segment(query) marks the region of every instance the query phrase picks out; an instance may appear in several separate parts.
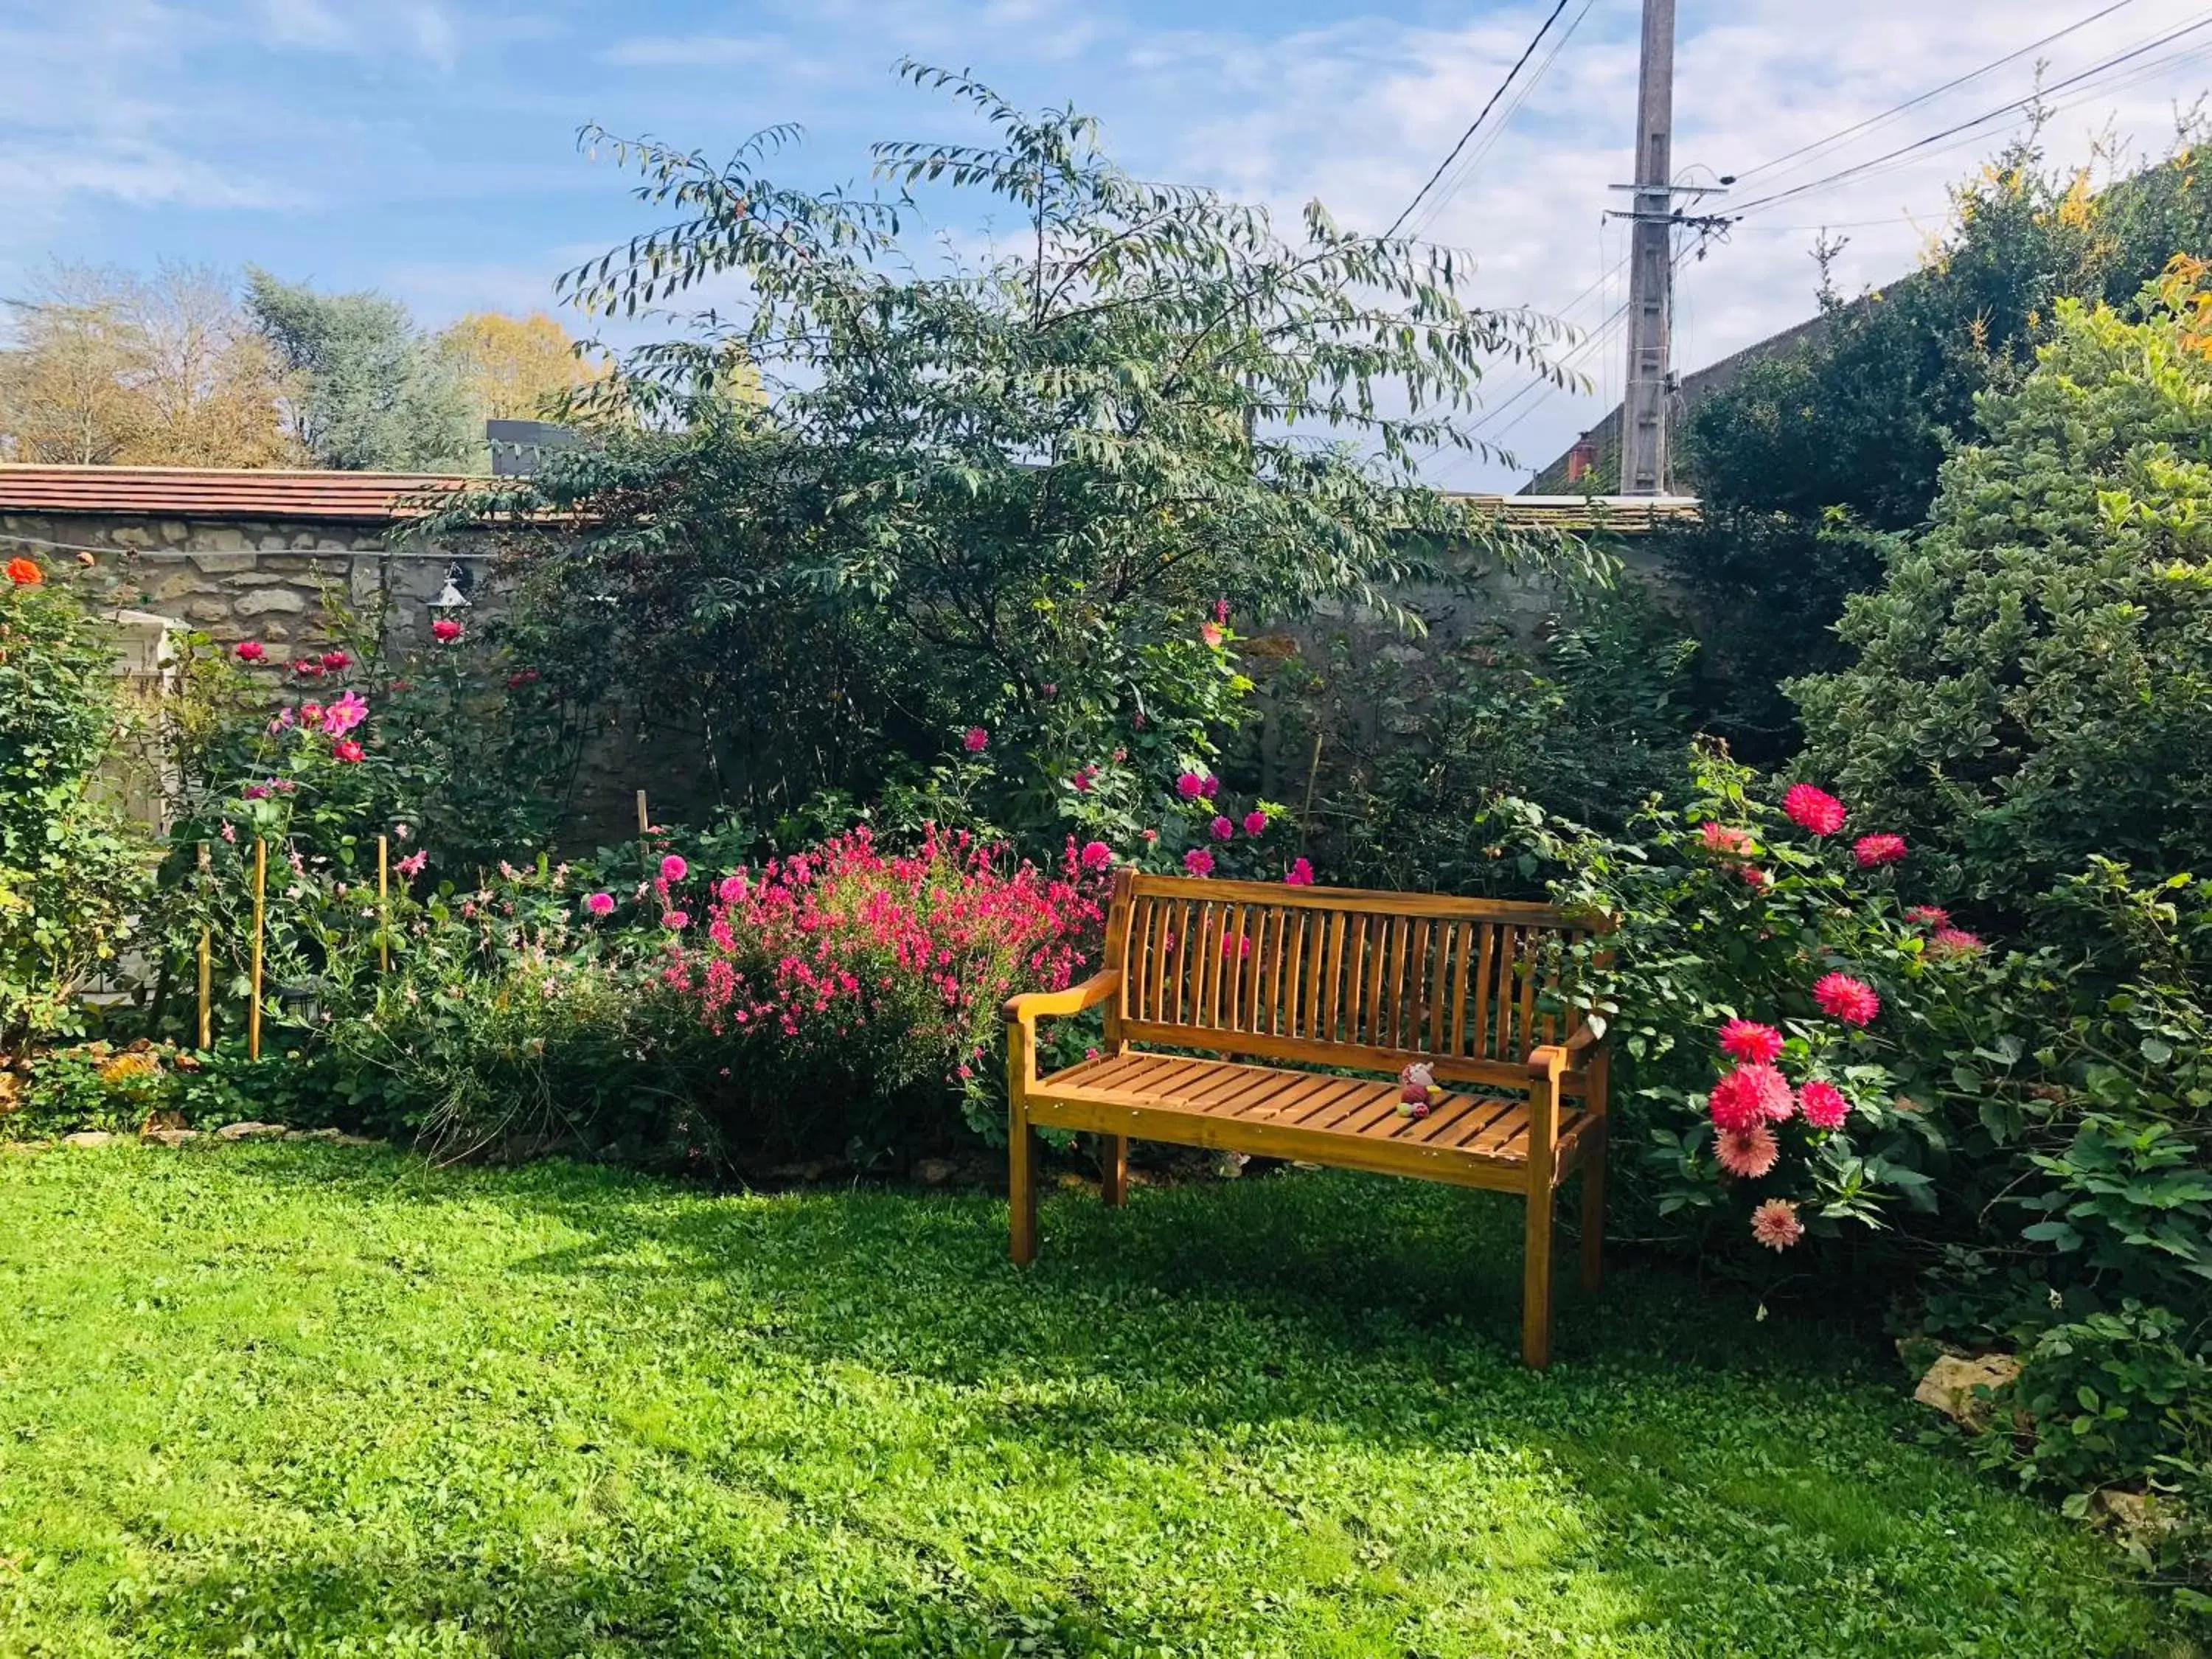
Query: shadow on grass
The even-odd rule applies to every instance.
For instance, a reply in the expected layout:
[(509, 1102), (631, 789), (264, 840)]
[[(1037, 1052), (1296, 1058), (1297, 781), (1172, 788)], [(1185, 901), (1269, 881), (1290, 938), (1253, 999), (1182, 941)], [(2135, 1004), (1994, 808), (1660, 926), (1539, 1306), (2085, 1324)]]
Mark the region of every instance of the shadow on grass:
[[(1027, 1271), (1006, 1261), (1003, 1199), (878, 1191), (725, 1197), (574, 1165), (432, 1171), (405, 1159), (277, 1146), (224, 1155), (239, 1178), (375, 1209), (518, 1217), (531, 1243), (502, 1268), (501, 1293), (547, 1304), (618, 1353), (650, 1353), (658, 1382), (693, 1403), (793, 1374), (889, 1396), (878, 1419), (749, 1418), (739, 1403), (678, 1448), (687, 1464), (786, 1517), (795, 1536), (866, 1533), (872, 1566), (834, 1616), (794, 1609), (784, 1592), (792, 1563), (758, 1562), (705, 1537), (683, 1553), (640, 1537), (619, 1571), (520, 1553), (283, 1565), (179, 1584), (142, 1610), (149, 1632), (188, 1605), (210, 1611), (156, 1650), (228, 1653), (252, 1632), (399, 1631), (445, 1632), (488, 1630), (496, 1653), (768, 1651), (928, 1653), (1091, 1653), (1213, 1651), (1212, 1632), (1097, 1606), (1065, 1538), (1025, 1601), (1006, 1589), (1018, 1547), (975, 1577), (951, 1554), (878, 1512), (999, 1469), (1039, 1516), (1056, 1478), (1140, 1516), (1148, 1482), (1187, 1482), (1220, 1465), (1237, 1500), (1291, 1517), (1318, 1586), (1358, 1581), (1378, 1607), (1403, 1592), (1361, 1579), (1362, 1550), (1387, 1533), (1406, 1583), (1474, 1583), (1498, 1600), (1488, 1637), (1283, 1648), (1296, 1652), (1496, 1651), (1531, 1595), (1573, 1606), (1589, 1652), (2127, 1653), (2142, 1623), (2096, 1555), (2047, 1516), (1911, 1444), (1900, 1381), (1858, 1334), (1796, 1313), (1762, 1319), (1747, 1297), (1715, 1295), (1668, 1268), (1626, 1262), (1602, 1292), (1561, 1294), (1553, 1371), (1532, 1375), (1517, 1364), (1520, 1210), (1516, 1200), (1377, 1178), (1303, 1175), (1138, 1193), (1118, 1212), (1086, 1193), (1055, 1193), (1045, 1205), (1043, 1257)], [(1480, 1530), (1440, 1535), (1375, 1510), (1434, 1470), (1465, 1464), (1496, 1483)], [(855, 1467), (939, 1458), (938, 1469), (823, 1494), (823, 1445)], [(1309, 1454), (1356, 1473), (1342, 1490), (1303, 1490), (1294, 1472)]]

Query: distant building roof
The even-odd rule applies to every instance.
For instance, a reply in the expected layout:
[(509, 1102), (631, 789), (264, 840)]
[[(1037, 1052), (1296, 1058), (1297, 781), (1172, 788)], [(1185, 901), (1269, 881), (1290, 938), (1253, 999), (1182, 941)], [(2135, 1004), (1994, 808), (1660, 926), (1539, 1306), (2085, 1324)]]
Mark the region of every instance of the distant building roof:
[[(234, 470), (0, 464), (0, 512), (226, 520), (392, 523), (421, 515), (436, 497), (490, 483), (488, 479), (452, 476), (326, 471)], [(1641, 498), (1560, 494), (1460, 495), (1455, 498), (1492, 510), (1510, 527), (1640, 533), (1660, 523), (1695, 517), (1698, 504), (1691, 497)]]
[(489, 482), (464, 477), (331, 471), (230, 470), (158, 467), (0, 465), (0, 511), (204, 519), (387, 523), (422, 515), (429, 499)]

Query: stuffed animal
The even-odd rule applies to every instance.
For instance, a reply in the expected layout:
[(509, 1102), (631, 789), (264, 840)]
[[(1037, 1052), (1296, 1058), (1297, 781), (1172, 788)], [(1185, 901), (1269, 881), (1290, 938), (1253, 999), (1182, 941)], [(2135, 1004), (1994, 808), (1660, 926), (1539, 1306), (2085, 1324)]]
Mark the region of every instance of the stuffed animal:
[(1397, 1110), (1401, 1115), (1416, 1119), (1426, 1116), (1435, 1103), (1442, 1097), (1443, 1091), (1433, 1080), (1432, 1066), (1425, 1062), (1413, 1062), (1406, 1066), (1400, 1073), (1401, 1092)]

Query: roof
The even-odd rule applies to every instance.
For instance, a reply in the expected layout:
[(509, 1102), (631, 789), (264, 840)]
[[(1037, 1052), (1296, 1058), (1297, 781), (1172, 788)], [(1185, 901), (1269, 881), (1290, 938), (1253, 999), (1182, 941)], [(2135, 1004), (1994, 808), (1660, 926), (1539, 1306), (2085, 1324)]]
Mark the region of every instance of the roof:
[[(421, 515), (429, 497), (465, 489), (490, 487), (495, 480), (465, 477), (357, 471), (210, 469), (0, 464), (0, 512), (224, 520), (390, 523)], [(1509, 527), (1637, 533), (1661, 522), (1695, 517), (1698, 502), (1688, 497), (1469, 495), (1456, 499), (1493, 509)]]
[(491, 480), (451, 476), (333, 471), (238, 470), (0, 464), (0, 511), (202, 519), (299, 520), (387, 523), (420, 515), (428, 496), (489, 484)]

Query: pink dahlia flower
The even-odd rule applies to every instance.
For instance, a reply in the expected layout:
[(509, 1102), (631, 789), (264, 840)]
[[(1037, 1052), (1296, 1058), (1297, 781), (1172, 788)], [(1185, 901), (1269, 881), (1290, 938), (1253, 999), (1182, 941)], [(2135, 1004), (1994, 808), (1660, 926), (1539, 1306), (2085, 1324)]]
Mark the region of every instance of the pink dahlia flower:
[(342, 736), (361, 724), (368, 715), (368, 704), (356, 693), (349, 690), (326, 707), (323, 714), (324, 729), (334, 738)]
[(980, 726), (968, 728), (963, 738), (963, 745), (966, 751), (971, 754), (981, 753), (986, 750), (989, 742), (989, 733), (987, 729)]
[(1934, 906), (1918, 906), (1907, 909), (1905, 913), (1906, 921), (1934, 928), (1944, 927), (1950, 925), (1951, 918), (1947, 909)]
[(1929, 942), (1928, 953), (1931, 956), (1948, 958), (1980, 954), (1986, 948), (1984, 942), (1979, 936), (1969, 931), (1952, 927), (1944, 927), (1935, 931)]
[(1285, 885), (1302, 886), (1314, 884), (1314, 873), (1310, 860), (1304, 856), (1295, 858), (1283, 879)]
[(1176, 781), (1176, 786), (1178, 794), (1185, 799), (1195, 799), (1204, 793), (1204, 781), (1197, 773), (1187, 770), (1179, 775)]
[(1200, 631), (1201, 639), (1207, 647), (1218, 647), (1224, 642), (1224, 635), (1223, 629), (1218, 624), (1210, 622), (1201, 624)]
[(1226, 816), (1217, 816), (1212, 821), (1209, 831), (1215, 840), (1227, 841), (1234, 836), (1235, 826)]
[(592, 915), (603, 917), (611, 914), (616, 907), (616, 901), (611, 893), (600, 891), (586, 896), (583, 901), (584, 908)]
[(1721, 1027), (1718, 1043), (1723, 1051), (1739, 1060), (1770, 1064), (1781, 1054), (1784, 1042), (1784, 1036), (1772, 1026), (1735, 1018)]
[(663, 927), (671, 931), (680, 931), (688, 926), (690, 919), (687, 912), (678, 909), (671, 909), (664, 914), (661, 919)]
[(664, 857), (659, 865), (659, 874), (662, 880), (672, 883), (683, 880), (688, 873), (688, 865), (681, 856), (672, 854)]
[(1745, 1130), (1721, 1129), (1716, 1136), (1716, 1152), (1719, 1163), (1728, 1172), (1741, 1178), (1759, 1179), (1771, 1171), (1778, 1159), (1779, 1146), (1771, 1130), (1763, 1123)]
[(420, 874), (427, 862), (427, 852), (419, 849), (415, 853), (397, 860), (396, 866), (403, 875), (411, 878)]
[(1745, 884), (1755, 889), (1762, 889), (1771, 884), (1772, 877), (1762, 869), (1750, 866), (1739, 866), (1739, 876)]
[(1257, 837), (1264, 832), (1269, 822), (1266, 812), (1255, 809), (1246, 815), (1243, 821), (1243, 827), (1246, 836)]
[(1723, 825), (1715, 821), (1707, 821), (1701, 825), (1700, 833), (1705, 849), (1723, 855), (1739, 856), (1749, 854), (1754, 839), (1749, 831), (1741, 828)]
[(1813, 1079), (1804, 1085), (1798, 1094), (1800, 1109), (1807, 1123), (1816, 1129), (1830, 1131), (1841, 1127), (1848, 1117), (1849, 1102), (1832, 1084), (1822, 1079)]
[(1812, 785), (1801, 783), (1791, 786), (1784, 800), (1784, 811), (1795, 823), (1817, 836), (1832, 835), (1842, 828), (1847, 813), (1840, 800)]
[(1202, 878), (1210, 876), (1215, 866), (1214, 854), (1206, 848), (1194, 848), (1186, 852), (1183, 858), (1184, 867), (1191, 875)]
[(1780, 1073), (1766, 1064), (1755, 1063), (1741, 1066), (1722, 1078), (1709, 1094), (1709, 1110), (1715, 1125), (1724, 1132), (1747, 1132), (1768, 1121), (1786, 1120), (1795, 1112), (1795, 1101), (1789, 1085)]
[(1881, 1005), (1876, 993), (1862, 981), (1839, 972), (1832, 972), (1815, 982), (1812, 994), (1818, 1006), (1830, 1016), (1849, 1025), (1865, 1026), (1878, 1015)]
[(1761, 1245), (1778, 1252), (1791, 1247), (1802, 1238), (1804, 1230), (1793, 1204), (1782, 1199), (1770, 1199), (1755, 1207), (1751, 1218), (1751, 1230), (1755, 1241)]
[(1863, 836), (1854, 845), (1854, 856), (1862, 868), (1872, 868), (1899, 862), (1906, 857), (1907, 848), (1904, 838), (1898, 835), (1885, 833)]
[(745, 896), (747, 887), (746, 878), (743, 873), (733, 873), (723, 878), (717, 889), (718, 897), (726, 904), (739, 902)]
[(1094, 840), (1085, 845), (1079, 854), (1079, 861), (1084, 868), (1092, 870), (1103, 870), (1111, 864), (1113, 854), (1105, 842)]

